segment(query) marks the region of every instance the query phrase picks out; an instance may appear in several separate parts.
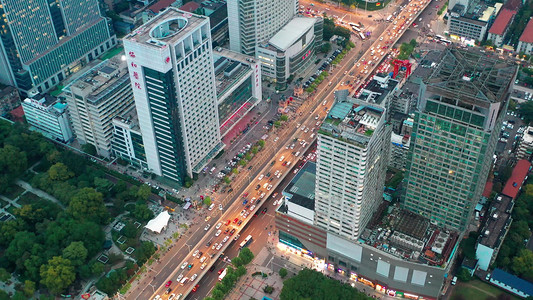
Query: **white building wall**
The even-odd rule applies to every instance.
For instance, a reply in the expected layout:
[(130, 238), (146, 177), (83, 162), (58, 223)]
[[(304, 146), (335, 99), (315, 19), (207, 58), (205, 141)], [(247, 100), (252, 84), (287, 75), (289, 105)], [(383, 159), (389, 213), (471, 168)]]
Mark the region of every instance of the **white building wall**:
[(494, 249), (488, 247), (484, 245), (478, 243), (477, 245), (476, 252), (476, 257), (478, 260), (478, 267), (482, 270), (487, 271), (490, 265), (492, 258), (493, 253), (494, 255)]

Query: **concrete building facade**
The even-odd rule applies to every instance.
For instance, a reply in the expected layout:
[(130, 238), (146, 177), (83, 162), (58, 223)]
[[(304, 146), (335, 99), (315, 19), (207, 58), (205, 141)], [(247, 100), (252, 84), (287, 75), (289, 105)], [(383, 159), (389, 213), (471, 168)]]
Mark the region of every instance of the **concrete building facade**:
[(91, 144), (95, 146), (98, 154), (105, 157), (111, 157), (111, 142), (113, 134), (113, 128), (112, 121), (114, 117), (127, 111), (133, 107), (134, 103), (126, 62), (122, 61), (119, 57), (115, 56), (114, 58), (101, 62), (65, 87), (61, 96), (64, 97), (69, 106), (69, 114), (75, 136), (78, 141), (82, 144)]
[(42, 133), (45, 137), (66, 143), (72, 141), (73, 135), (67, 112), (67, 104), (59, 102), (56, 98), (48, 95), (38, 95), (34, 97), (25, 99), (22, 104), (26, 120), (31, 127), (30, 128)]
[(208, 18), (179, 10), (171, 7), (156, 16), (133, 33), (125, 37), (124, 44), (139, 123), (145, 147), (148, 169), (155, 174), (169, 179), (179, 184), (183, 184), (187, 176), (192, 177), (194, 173), (199, 173), (205, 166), (224, 146), (221, 140), (218, 112), (210, 26)]

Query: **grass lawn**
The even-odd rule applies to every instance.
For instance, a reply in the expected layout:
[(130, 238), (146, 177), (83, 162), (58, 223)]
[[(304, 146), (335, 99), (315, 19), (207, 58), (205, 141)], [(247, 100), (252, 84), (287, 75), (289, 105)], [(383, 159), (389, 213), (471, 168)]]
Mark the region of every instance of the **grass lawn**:
[(466, 283), (459, 283), (454, 289), (451, 299), (454, 300), (454, 299), (483, 300), (497, 298), (500, 294), (504, 294), (510, 297), (509, 299), (518, 300), (519, 298), (504, 291), (492, 285), (486, 283), (479, 280), (473, 280)]
[(17, 185), (11, 185), (8, 189), (3, 195), (12, 200), (14, 200), (14, 199), (25, 191), (25, 189)]
[(17, 202), (18, 204), (22, 205), (26, 205), (34, 203), (40, 201), (44, 200), (42, 199), (38, 196), (30, 192), (28, 192), (21, 196)]

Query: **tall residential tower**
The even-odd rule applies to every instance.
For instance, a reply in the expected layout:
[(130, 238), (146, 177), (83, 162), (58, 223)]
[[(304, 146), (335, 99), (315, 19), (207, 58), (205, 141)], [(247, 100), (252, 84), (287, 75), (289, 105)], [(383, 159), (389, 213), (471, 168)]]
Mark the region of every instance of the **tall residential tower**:
[(463, 231), (468, 224), (473, 210), (482, 193), (491, 165), (502, 121), (506, 111), (510, 86), (515, 76), (517, 67), (480, 52), (449, 48), (442, 52), (440, 62), (435, 68), (431, 76), (421, 84), (418, 106), (416, 110), (411, 145), (407, 164), (406, 191), (403, 201), (404, 207), (428, 218), (434, 223)]
[(368, 102), (363, 100), (350, 98), (346, 89), (335, 93), (336, 102), (318, 131), (317, 161), (315, 203), (315, 225), (343, 238), (356, 241), (367, 224), (383, 198), (383, 190), (390, 147), (391, 126), (386, 123), (386, 109), (373, 99), (367, 98)]
[(230, 49), (234, 51), (253, 56), (255, 56), (256, 47), (259, 43), (268, 41), (273, 36), (295, 16), (298, 10), (298, 0), (233, 0), (228, 2), (228, 14), (230, 45)]
[(116, 44), (116, 38), (106, 18), (101, 15), (98, 0), (0, 0), (0, 66), (0, 83), (15, 86), (24, 92), (40, 93), (49, 90), (70, 74), (74, 72)]
[(223, 147), (219, 127), (215, 78), (209, 21), (208, 17), (196, 15), (173, 8), (169, 8), (124, 38), (124, 43), (140, 128), (142, 134), (148, 169), (154, 173), (179, 183), (184, 183), (185, 177), (201, 171), (205, 166)]

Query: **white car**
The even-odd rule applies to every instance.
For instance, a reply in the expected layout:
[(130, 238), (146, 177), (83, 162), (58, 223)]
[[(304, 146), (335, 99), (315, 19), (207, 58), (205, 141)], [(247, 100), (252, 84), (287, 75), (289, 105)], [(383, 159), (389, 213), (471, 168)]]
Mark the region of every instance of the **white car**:
[(180, 282), (184, 275), (182, 274), (180, 274), (177, 278), (177, 280), (175, 281)]
[(278, 204), (278, 200), (276, 200), (273, 202), (273, 206), (276, 206)]
[(267, 188), (268, 186), (268, 182), (264, 184), (263, 187), (263, 188)]
[(216, 250), (220, 250), (223, 245), (221, 242), (219, 245), (218, 243), (218, 247), (217, 245)]
[(315, 133), (312, 133), (310, 137), (311, 139), (315, 137)]
[(267, 188), (268, 192), (269, 191), (272, 189), (273, 185), (271, 183)]
[(209, 229), (211, 225), (209, 224), (208, 223), (204, 229), (205, 231), (209, 230)]
[(216, 226), (216, 229), (219, 229), (222, 225), (221, 221), (220, 224), (219, 222)]
[(227, 236), (223, 239), (223, 243), (227, 242), (229, 238), (229, 236)]
[(282, 162), (285, 157), (285, 156), (282, 155), (279, 160), (279, 162)]
[(181, 265), (181, 269), (185, 269), (186, 266), (187, 268), (188, 262), (185, 262)]
[(281, 172), (278, 170), (276, 170), (274, 174), (274, 176), (276, 176)]
[(161, 296), (160, 295), (156, 295), (153, 299), (154, 300), (160, 300), (161, 298)]
[(195, 275), (191, 276), (190, 281), (192, 282), (196, 279), (198, 275), (197, 274), (193, 274)]
[(315, 118), (315, 120), (318, 120), (320, 116), (318, 114)]
[(246, 211), (243, 216), (243, 218), (247, 218), (249, 214), (249, 213), (250, 212)]
[(197, 250), (193, 253), (193, 257), (197, 257), (198, 253), (199, 255), (199, 250)]
[(218, 237), (221, 233), (223, 231), (219, 230), (218, 230), (215, 235), (216, 236)]
[[(292, 161), (288, 161), (286, 165), (288, 168), (290, 166), (291, 162)], [(305, 143), (304, 144), (305, 146)]]
[(297, 151), (295, 154), (295, 156), (299, 156), (300, 155), (300, 151)]
[(252, 211), (255, 209), (256, 205), (252, 205), (249, 210)]
[(264, 191), (260, 196), (260, 199), (262, 199), (265, 195)]
[(246, 211), (247, 210), (244, 210), (240, 212), (240, 215), (243, 216)]
[(301, 124), (299, 122), (296, 127), (297, 128), (299, 128)]
[(212, 250), (214, 250), (218, 245), (218, 243), (216, 243), (212, 246)]
[(203, 263), (200, 268), (201, 268), (202, 271), (205, 267), (206, 267), (207, 263)]
[(281, 172), (275, 177), (280, 178), (282, 176), (282, 172)]
[(299, 129), (303, 131), (305, 130), (305, 126), (303, 126)]
[(294, 149), (295, 145), (294, 142), (290, 147), (290, 149)]
[(277, 142), (279, 139), (279, 137), (276, 137), (274, 140), (274, 142)]
[(208, 209), (209, 211), (213, 210), (213, 209), (215, 205), (216, 204), (211, 204)]
[(306, 128), (304, 132), (304, 133), (308, 133), (309, 132), (309, 128)]
[(264, 175), (262, 174), (258, 177), (258, 181), (261, 181), (264, 177)]
[(221, 210), (222, 212), (223, 208), (222, 204), (219, 204), (219, 210)]
[(206, 261), (207, 257), (206, 256), (202, 256), (201, 260), (200, 258), (200, 263), (202, 263)]

